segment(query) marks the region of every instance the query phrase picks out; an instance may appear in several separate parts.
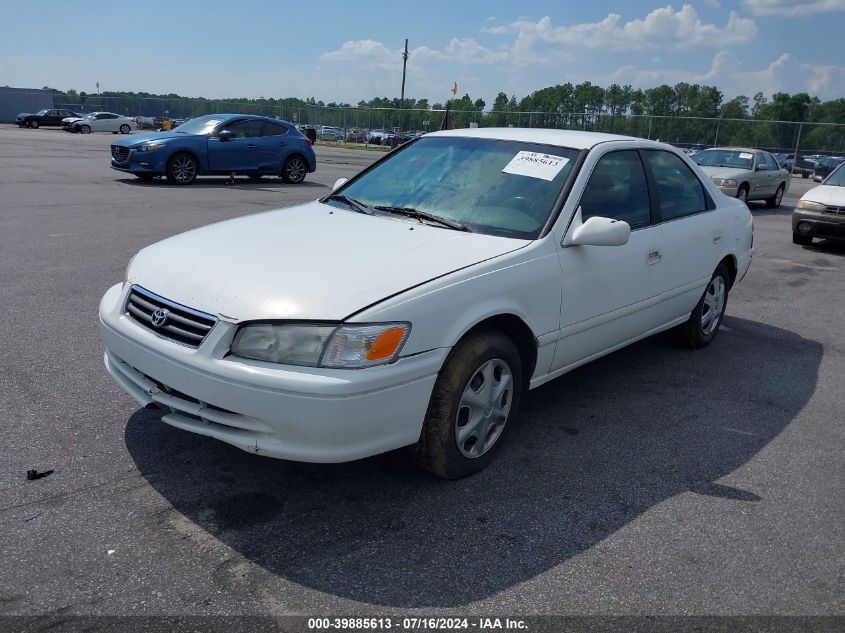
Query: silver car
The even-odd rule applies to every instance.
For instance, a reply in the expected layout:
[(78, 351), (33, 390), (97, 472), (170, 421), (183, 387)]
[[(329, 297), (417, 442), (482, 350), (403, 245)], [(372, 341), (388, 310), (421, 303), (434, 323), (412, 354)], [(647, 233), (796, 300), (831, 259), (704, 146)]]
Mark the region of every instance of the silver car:
[(791, 178), (789, 171), (780, 167), (774, 157), (768, 152), (746, 148), (725, 147), (705, 150), (697, 154), (692, 158), (725, 194), (745, 201), (756, 200), (765, 200), (768, 208), (779, 208), (784, 194), (788, 191)]

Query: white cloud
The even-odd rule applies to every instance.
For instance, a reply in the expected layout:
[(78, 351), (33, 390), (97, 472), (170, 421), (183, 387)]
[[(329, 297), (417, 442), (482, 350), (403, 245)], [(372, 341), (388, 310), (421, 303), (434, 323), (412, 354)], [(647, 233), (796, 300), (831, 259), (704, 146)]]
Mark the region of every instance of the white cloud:
[(563, 47), (626, 51), (665, 47), (680, 48), (703, 46), (716, 48), (745, 43), (753, 39), (757, 33), (757, 26), (753, 20), (740, 17), (732, 10), (724, 26), (702, 22), (692, 5), (684, 5), (677, 11), (670, 5), (654, 10), (643, 18), (624, 22), (619, 14), (611, 13), (597, 22), (554, 27), (548, 15), (537, 22), (527, 21), (517, 21), (510, 26), (519, 33), (514, 48), (516, 53), (536, 52), (538, 45), (550, 45), (554, 47)]
[(508, 57), (508, 53), (503, 51), (499, 52), (494, 51), (481, 45), (473, 38), (454, 38), (450, 42), (446, 50), (450, 57), (461, 63), (476, 63), (485, 64), (498, 63), (506, 61)]
[(333, 51), (321, 53), (320, 59), (335, 61), (380, 60), (386, 59), (390, 56), (391, 52), (385, 45), (377, 41), (367, 39), (365, 40), (353, 40), (344, 42), (340, 49)]
[(801, 16), (845, 10), (845, 0), (743, 0), (742, 4), (754, 14), (760, 15)]
[(504, 26), (491, 26), (489, 27), (484, 27), (480, 30), (483, 32), (493, 34), (504, 34), (508, 32), (508, 28)]

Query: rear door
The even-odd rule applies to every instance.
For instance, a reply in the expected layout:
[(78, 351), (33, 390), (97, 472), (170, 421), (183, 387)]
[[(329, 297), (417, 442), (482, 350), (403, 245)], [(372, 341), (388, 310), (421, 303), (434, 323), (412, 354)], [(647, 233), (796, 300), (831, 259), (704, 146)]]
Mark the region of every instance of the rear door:
[(258, 170), (264, 173), (280, 174), (284, 160), (290, 150), (289, 142), (294, 135), (288, 136), (289, 128), (281, 123), (267, 120), (262, 123), (262, 135), (259, 140), (258, 155)]
[(654, 267), (654, 280), (664, 308), (663, 321), (667, 323), (674, 319), (688, 316), (698, 301), (720, 260), (726, 241), (731, 237), (725, 229), (726, 223), (721, 219), (724, 212), (718, 210), (699, 179), (682, 158), (667, 150), (647, 149), (643, 153), (655, 196), (659, 250), (660, 265)]
[(258, 144), (260, 140), (262, 120), (242, 119), (232, 121), (221, 127), (217, 132), (230, 131), (234, 136), (229, 140), (221, 142), (218, 135), (210, 137), (208, 141), (208, 158), (210, 170), (225, 173), (237, 173), (254, 172), (258, 170)]

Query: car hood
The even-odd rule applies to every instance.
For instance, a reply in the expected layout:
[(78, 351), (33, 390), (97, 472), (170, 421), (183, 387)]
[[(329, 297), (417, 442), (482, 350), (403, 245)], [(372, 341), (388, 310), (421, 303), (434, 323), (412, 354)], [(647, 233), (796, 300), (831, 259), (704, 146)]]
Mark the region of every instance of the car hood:
[(374, 217), (314, 202), (305, 205), (253, 215), (200, 228), (165, 240), (141, 250), (132, 261), (128, 275), (129, 282), (195, 309), (235, 320), (276, 319), (340, 320), (374, 303), (435, 278), (525, 246), (529, 241), (456, 231), (389, 217)]
[(731, 168), (708, 166), (700, 166), (704, 173), (713, 178), (732, 178), (734, 179), (746, 177), (753, 172), (750, 170), (738, 168)]
[(803, 195), (801, 200), (812, 201), (831, 206), (845, 206), (845, 187), (833, 185), (822, 185), (813, 188)]
[(129, 138), (121, 139), (114, 142), (113, 145), (128, 147), (134, 147), (142, 144), (145, 142), (171, 139), (178, 138), (185, 139), (194, 136), (180, 133), (170, 132), (146, 132), (148, 133), (134, 134)]

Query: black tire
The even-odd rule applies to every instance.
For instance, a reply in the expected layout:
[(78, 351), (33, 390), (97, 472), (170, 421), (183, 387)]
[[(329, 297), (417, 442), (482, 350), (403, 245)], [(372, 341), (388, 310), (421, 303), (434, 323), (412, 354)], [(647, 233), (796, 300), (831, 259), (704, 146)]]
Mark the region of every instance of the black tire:
[(248, 174), (248, 179), (251, 181), (256, 182), (262, 179), (263, 174)]
[(747, 204), (748, 202), (749, 187), (747, 183), (743, 183), (738, 189), (736, 196), (736, 198), (741, 200)]
[(192, 155), (186, 152), (178, 152), (169, 159), (166, 170), (166, 177), (170, 183), (180, 185), (187, 185), (193, 183), (198, 174), (199, 166), (197, 159)]
[(89, 134), (91, 133), (91, 129), (89, 125), (84, 125), (80, 126), (79, 131), (83, 134)]
[(792, 236), (792, 240), (793, 244), (804, 246), (811, 246), (813, 241), (812, 236), (799, 234), (800, 233), (793, 232)]
[(38, 129), (40, 124), (37, 120), (34, 120), (29, 123), (29, 124), (32, 129)]
[[(510, 338), (495, 330), (481, 330), (462, 341), (451, 351), (438, 375), (427, 410), (420, 438), (413, 448), (415, 460), (422, 467), (440, 477), (448, 479), (458, 479), (480, 471), (489, 464), (517, 413), (523, 388), (522, 361), (518, 349)], [(498, 368), (502, 380), (506, 370), (510, 370), (512, 389), (502, 394), (502, 399), (507, 400), (507, 412), (504, 418), (496, 418), (491, 399), (482, 419), (484, 439), (492, 443), (485, 446), (484, 442), (475, 449), (481, 452), (476, 456), (467, 456), (465, 452), (473, 450), (472, 440), (475, 434), (466, 438), (461, 449), (458, 443), (458, 429), (469, 423), (469, 414), (463, 416), (467, 406), (461, 406), (466, 389), (474, 389), (469, 382), (474, 381), (481, 375), (480, 392), (486, 394), (486, 380), (480, 372), (492, 362), (491, 377)], [(493, 389), (496, 384), (495, 376), (488, 388)], [(464, 425), (459, 421), (466, 418)]]
[(775, 195), (773, 197), (766, 199), (766, 207), (772, 209), (776, 209), (780, 207), (785, 187), (785, 185), (781, 184), (776, 191)]
[[(721, 263), (714, 272), (709, 283), (697, 305), (693, 310), (688, 321), (679, 327), (678, 332), (682, 341), (697, 349), (705, 347), (713, 340), (718, 332), (725, 313), (730, 287), (730, 275), (726, 266)], [(704, 324), (704, 317), (707, 310), (713, 310), (709, 305), (714, 296), (713, 289), (716, 278), (720, 278), (724, 289), (723, 299), (717, 309), (715, 325), (711, 321), (707, 321), (707, 328)]]
[(128, 124), (124, 124), (120, 126), (119, 131), (122, 134), (129, 134), (131, 130), (130, 126)]
[(135, 174), (136, 178), (137, 178), (142, 181), (147, 182), (152, 182), (154, 179), (154, 175), (148, 174)]
[(113, 135), (117, 135), (119, 133), (115, 131), (112, 132)]
[(307, 173), (308, 167), (305, 158), (297, 154), (293, 154), (286, 159), (282, 168), (281, 176), (284, 181), (291, 184), (299, 184), (304, 180)]

